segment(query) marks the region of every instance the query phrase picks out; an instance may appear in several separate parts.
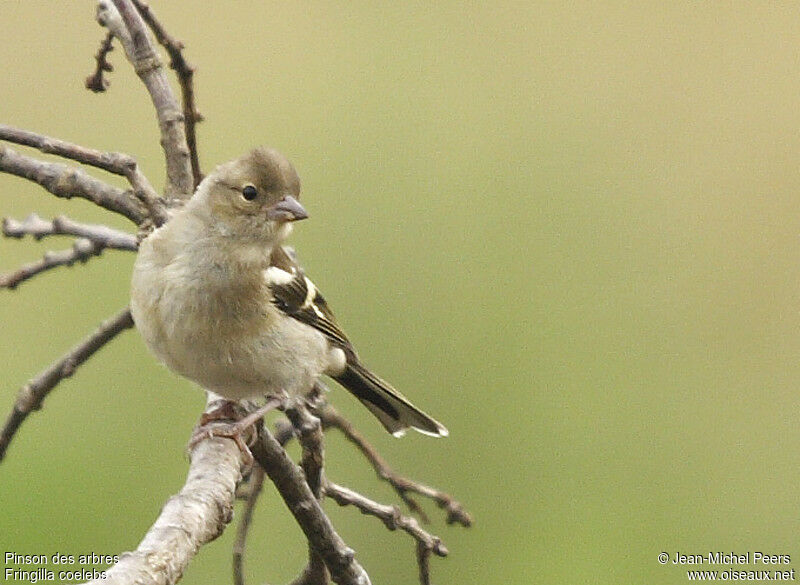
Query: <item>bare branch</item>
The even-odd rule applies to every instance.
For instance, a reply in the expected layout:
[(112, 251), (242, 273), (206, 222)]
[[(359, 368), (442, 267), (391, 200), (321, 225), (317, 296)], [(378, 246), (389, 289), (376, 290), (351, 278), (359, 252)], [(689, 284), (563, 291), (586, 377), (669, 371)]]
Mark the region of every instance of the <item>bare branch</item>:
[[(57, 155), (108, 171), (112, 173), (127, 177), (131, 172), (131, 167), (137, 167), (136, 161), (128, 155), (115, 152), (103, 152), (30, 131), (0, 124), (0, 139), (22, 145), (33, 147), (44, 153)], [(142, 178), (149, 190), (154, 193), (152, 187)]]
[(311, 415), (302, 403), (296, 400), (284, 410), (291, 422), (299, 439), (302, 449), (301, 467), (305, 475), (307, 483), (316, 498), (320, 499), (323, 492), (323, 484), (322, 480), (324, 457), (323, 435), (319, 419)]
[(196, 138), (196, 124), (204, 119), (196, 107), (193, 78), (196, 68), (186, 60), (183, 54), (184, 44), (170, 35), (153, 13), (149, 5), (141, 0), (133, 0), (134, 4), (160, 44), (165, 48), (170, 57), (170, 66), (176, 73), (181, 87), (183, 111), (186, 131), (186, 139), (189, 151), (195, 189), (202, 179), (199, 161)]
[(320, 554), (332, 576), (333, 580), (340, 585), (367, 585), (371, 583), (366, 572), (355, 559), (353, 550), (348, 547), (336, 532), (307, 483), (301, 469), (295, 464), (269, 431), (263, 426), (258, 439), (251, 449), (254, 456), (275, 485), (284, 501), (303, 531), (312, 547)]
[(274, 436), (276, 440), (281, 446), (285, 446), (291, 439), (295, 437), (295, 430), (292, 424), (285, 420), (278, 420), (275, 424)]
[(105, 92), (109, 84), (108, 80), (104, 76), (104, 72), (113, 72), (113, 67), (107, 60), (108, 55), (113, 49), (113, 41), (114, 37), (113, 33), (108, 32), (104, 38), (95, 56), (96, 64), (95, 70), (92, 75), (88, 76), (85, 81), (85, 87), (95, 93)]
[[(325, 494), (342, 506), (351, 505), (359, 509), (363, 514), (371, 515), (381, 519), (388, 529), (393, 531), (399, 528), (409, 534), (417, 541), (421, 585), (428, 585), (430, 579), (427, 558), (432, 552), (441, 557), (447, 556), (448, 550), (438, 537), (432, 535), (423, 529), (416, 519), (402, 515), (398, 507), (380, 504), (352, 490), (328, 481), (324, 487)], [(419, 556), (424, 554), (424, 559)]]
[(134, 190), (134, 194), (139, 198), (148, 210), (155, 224), (160, 225), (166, 221), (167, 217), (163, 202), (139, 168), (135, 159), (127, 154), (115, 152), (103, 152), (36, 133), (0, 124), (0, 139), (35, 148), (46, 154), (53, 154), (101, 169), (111, 173), (126, 177)]
[[(325, 404), (325, 396), (329, 391), (326, 385), (322, 381), (317, 380), (312, 388), (304, 397), (307, 406), (315, 412)], [(297, 436), (298, 431), (290, 421), (284, 419), (280, 419), (275, 422), (275, 427), (274, 434), (275, 438), (281, 446), (284, 446), (290, 441)], [(293, 249), (288, 247), (283, 247), (286, 251), (291, 253), (292, 259), (296, 261), (296, 256)]]
[(309, 544), (309, 552), (310, 560), (298, 576), (289, 585), (328, 585), (330, 582), (329, 573), (325, 565), (320, 556), (312, 551)]
[(113, 229), (103, 225), (87, 224), (76, 222), (65, 216), (58, 216), (51, 221), (46, 221), (34, 213), (28, 216), (21, 222), (11, 218), (4, 218), (2, 225), (3, 235), (7, 237), (20, 238), (29, 235), (38, 240), (48, 236), (59, 235), (68, 235), (88, 239), (103, 248), (107, 248), (130, 251), (136, 251), (138, 247), (136, 236), (125, 232)]
[(450, 553), (438, 537), (432, 535), (422, 528), (418, 521), (412, 517), (402, 515), (398, 506), (380, 504), (355, 491), (329, 481), (324, 485), (324, 493), (341, 506), (351, 505), (357, 508), (364, 514), (375, 516), (381, 520), (390, 531), (401, 529), (423, 544), (426, 548), (442, 558)]
[(147, 216), (142, 204), (132, 193), (109, 185), (77, 169), (58, 163), (40, 161), (18, 153), (0, 144), (0, 171), (15, 175), (36, 182), (57, 197), (67, 198), (78, 197), (88, 200), (104, 208), (124, 216), (138, 225), (142, 223)]
[(250, 487), (245, 506), (242, 512), (242, 517), (237, 528), (236, 538), (233, 547), (233, 579), (234, 585), (245, 585), (243, 564), (247, 538), (256, 502), (262, 490), (264, 477), (264, 472), (262, 468), (254, 465), (249, 482)]
[(351, 423), (337, 412), (333, 407), (329, 405), (314, 411), (320, 419), (324, 428), (335, 428), (341, 431), (347, 439), (353, 443), (369, 461), (380, 478), (388, 482), (395, 490), (412, 512), (417, 513), (424, 522), (428, 521), (426, 516), (417, 502), (409, 496), (409, 492), (419, 494), (432, 500), (447, 512), (446, 520), (448, 524), (457, 523), (468, 528), (472, 523), (472, 518), (462, 505), (447, 493), (406, 478), (394, 472), (373, 446), (359, 433)]
[(430, 555), (431, 551), (425, 547), (424, 543), (417, 541), (417, 559), (419, 571), (419, 577), (421, 585), (430, 585)]
[(22, 222), (7, 218), (3, 220), (2, 231), (5, 236), (20, 238), (26, 235), (31, 235), (38, 240), (49, 235), (71, 235), (78, 236), (71, 249), (54, 252), (48, 251), (41, 260), (23, 266), (15, 271), (0, 275), (0, 288), (14, 289), (21, 283), (42, 272), (61, 266), (71, 266), (78, 261), (84, 263), (91, 257), (100, 255), (104, 249), (109, 248), (136, 251), (138, 246), (135, 236), (100, 225), (81, 224), (62, 216), (56, 218), (51, 222), (45, 221), (35, 214), (31, 214)]
[(77, 262), (85, 263), (90, 258), (101, 254), (103, 247), (87, 238), (78, 238), (73, 244), (72, 248), (59, 251), (48, 251), (41, 260), (27, 264), (14, 271), (0, 275), (0, 288), (14, 289), (23, 282), (45, 271), (61, 266), (71, 266)]
[[(317, 500), (321, 502), (323, 494), (323, 479), (324, 449), (322, 428), (319, 419), (310, 414), (301, 398), (286, 409), (286, 414), (295, 430), (302, 448), (301, 467), (303, 471), (308, 485)], [(327, 585), (329, 581), (329, 574), (321, 555), (309, 543), (309, 562), (298, 578), (293, 581), (291, 585)]]
[(156, 111), (166, 163), (167, 181), (165, 192), (169, 199), (186, 199), (193, 193), (193, 181), (183, 115), (168, 81), (160, 59), (153, 46), (140, 14), (129, 0), (98, 0), (98, 21), (109, 29), (122, 43), (129, 60), (148, 91)]
[(218, 438), (212, 438), (200, 442), (192, 449), (191, 464), (186, 482), (180, 492), (167, 501), (160, 514), (135, 551), (121, 555), (119, 562), (105, 572), (105, 578), (89, 581), (90, 585), (172, 585), (177, 582), (200, 547), (218, 537), (232, 518), (236, 484), (241, 478), (242, 454), (234, 441)]
[(98, 329), (64, 356), (39, 374), (20, 389), (15, 403), (0, 433), (0, 460), (1, 462), (11, 441), (20, 426), (31, 412), (40, 408), (43, 401), (52, 389), (62, 380), (72, 375), (74, 371), (97, 351), (124, 330), (133, 326), (133, 322), (129, 309), (125, 308), (114, 317), (102, 323)]

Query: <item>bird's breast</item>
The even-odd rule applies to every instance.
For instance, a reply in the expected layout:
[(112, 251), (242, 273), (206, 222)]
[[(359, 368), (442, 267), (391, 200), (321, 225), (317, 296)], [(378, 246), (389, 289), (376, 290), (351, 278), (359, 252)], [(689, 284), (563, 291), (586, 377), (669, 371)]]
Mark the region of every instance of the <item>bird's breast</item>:
[(305, 391), (327, 367), (327, 343), (319, 332), (278, 312), (271, 304), (269, 291), (260, 269), (243, 274), (210, 255), (200, 258), (177, 257), (165, 262), (153, 246), (142, 246), (134, 268), (131, 309), (137, 326), (150, 350), (170, 369), (227, 398), (236, 399), (283, 391), (293, 393)]

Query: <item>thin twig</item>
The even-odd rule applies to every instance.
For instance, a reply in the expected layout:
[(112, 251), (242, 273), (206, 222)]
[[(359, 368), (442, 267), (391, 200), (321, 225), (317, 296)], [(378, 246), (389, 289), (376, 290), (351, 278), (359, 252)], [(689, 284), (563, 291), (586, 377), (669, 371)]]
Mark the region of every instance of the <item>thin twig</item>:
[(325, 494), (342, 506), (351, 505), (359, 509), (363, 514), (375, 516), (381, 520), (389, 530), (401, 529), (416, 539), (421, 584), (429, 585), (429, 570), (427, 558), (431, 553), (441, 557), (447, 556), (448, 551), (440, 539), (424, 530), (416, 519), (402, 515), (398, 507), (378, 503), (350, 489), (328, 481), (324, 488)]
[(76, 369), (101, 348), (124, 330), (133, 326), (133, 322), (129, 309), (125, 308), (115, 316), (101, 324), (98, 329), (64, 356), (39, 374), (20, 389), (14, 405), (0, 433), (0, 460), (1, 462), (11, 441), (20, 426), (31, 412), (40, 408), (44, 399), (60, 381), (72, 375)]
[(31, 214), (21, 222), (7, 218), (3, 219), (2, 228), (3, 236), (19, 238), (29, 234), (37, 240), (49, 235), (70, 235), (79, 236), (70, 249), (54, 252), (48, 251), (41, 260), (23, 266), (15, 271), (0, 275), (0, 288), (14, 289), (21, 283), (38, 274), (59, 266), (71, 266), (76, 262), (84, 263), (91, 257), (100, 255), (104, 249), (111, 248), (132, 251), (137, 251), (136, 236), (100, 225), (84, 224), (72, 221), (64, 216), (60, 216), (49, 222), (42, 219), (37, 214)]
[(132, 0), (145, 22), (150, 28), (156, 39), (166, 50), (170, 57), (170, 68), (175, 71), (181, 88), (183, 112), (185, 121), (186, 139), (190, 154), (190, 159), (195, 189), (203, 177), (200, 169), (196, 138), (196, 124), (204, 119), (196, 107), (193, 78), (196, 68), (185, 59), (183, 52), (184, 44), (170, 35), (165, 28), (155, 16), (147, 3), (141, 0)]
[(233, 547), (233, 579), (234, 585), (245, 585), (244, 574), (244, 556), (249, 528), (252, 521), (253, 512), (258, 498), (262, 490), (264, 477), (265, 477), (263, 469), (258, 466), (254, 466), (251, 475), (249, 483), (250, 488), (242, 515), (241, 519), (237, 528), (236, 536)]
[(105, 78), (104, 73), (113, 71), (113, 67), (107, 60), (109, 54), (113, 49), (113, 41), (114, 37), (113, 33), (108, 32), (104, 38), (95, 56), (96, 65), (95, 70), (92, 75), (88, 76), (85, 81), (85, 87), (95, 93), (105, 92), (109, 85), (109, 81)]
[[(310, 415), (302, 399), (288, 406), (285, 411), (295, 430), (302, 448), (301, 465), (308, 485), (317, 500), (321, 502), (323, 494), (324, 441), (321, 424), (318, 418)], [(329, 581), (329, 574), (321, 555), (309, 544), (309, 562), (298, 578), (292, 581), (291, 585), (327, 585)]]
[(309, 413), (306, 407), (299, 401), (295, 401), (286, 407), (285, 411), (295, 430), (302, 448), (301, 466), (306, 477), (306, 481), (317, 499), (321, 498), (323, 491), (323, 483), (322, 479), (324, 459), (323, 433), (319, 419)]
[(419, 577), (421, 585), (430, 585), (430, 557), (431, 551), (422, 542), (418, 541), (417, 543), (416, 552), (417, 560), (419, 571)]
[(2, 224), (2, 232), (5, 237), (20, 238), (29, 235), (38, 240), (48, 236), (59, 235), (66, 235), (89, 239), (104, 248), (132, 251), (136, 251), (138, 247), (136, 236), (122, 231), (116, 230), (104, 225), (94, 224), (86, 224), (74, 221), (64, 215), (58, 216), (51, 221), (46, 221), (33, 212), (23, 220), (19, 221), (12, 218), (4, 218)]
[[(212, 438), (197, 443), (191, 451), (191, 463), (186, 482), (180, 492), (169, 499), (162, 509), (160, 514), (135, 551), (122, 554), (118, 563), (105, 571), (105, 576), (88, 583), (91, 585), (173, 585), (178, 581), (201, 546), (217, 538), (232, 519), (235, 489), (241, 477), (240, 472), (244, 456), (234, 441), (221, 438)], [(206, 412), (213, 408), (209, 401)]]
[(338, 413), (333, 407), (329, 405), (314, 411), (320, 419), (324, 428), (335, 428), (341, 431), (347, 439), (355, 445), (372, 465), (379, 477), (389, 483), (413, 513), (419, 514), (424, 523), (429, 521), (416, 500), (409, 496), (409, 492), (419, 494), (432, 500), (447, 513), (446, 520), (448, 524), (457, 523), (468, 528), (472, 523), (472, 518), (462, 505), (448, 494), (397, 474), (380, 455), (377, 451), (350, 422)]
[(184, 123), (184, 116), (170, 85), (160, 59), (154, 48), (141, 16), (130, 0), (98, 0), (98, 21), (109, 29), (121, 41), (129, 60), (148, 91), (156, 111), (166, 163), (167, 181), (165, 189), (166, 195), (169, 199), (186, 199), (192, 194), (194, 185)]
[(22, 266), (16, 270), (0, 275), (0, 288), (14, 289), (25, 281), (43, 272), (62, 266), (71, 266), (77, 262), (86, 263), (91, 257), (100, 255), (104, 247), (91, 240), (84, 238), (79, 238), (74, 241), (72, 248), (58, 251), (47, 251), (42, 259)]
[(366, 572), (355, 559), (353, 550), (348, 547), (338, 534), (309, 487), (302, 471), (290, 458), (266, 427), (262, 427), (258, 439), (251, 449), (252, 453), (276, 487), (279, 493), (303, 531), (310, 544), (322, 557), (334, 581), (340, 585), (367, 585), (371, 582)]
[(41, 161), (21, 154), (0, 144), (0, 171), (15, 175), (36, 182), (57, 197), (67, 198), (78, 197), (86, 199), (104, 208), (124, 216), (139, 225), (147, 218), (147, 213), (141, 202), (133, 195), (132, 191), (126, 191), (112, 186), (89, 175), (81, 170), (58, 163)]
[(415, 518), (403, 515), (397, 506), (381, 504), (355, 491), (327, 480), (324, 489), (325, 494), (341, 506), (351, 505), (360, 510), (363, 514), (375, 516), (381, 520), (390, 531), (401, 529), (438, 556), (443, 557), (447, 556), (449, 552), (440, 539), (424, 530)]
[(29, 131), (0, 124), (0, 139), (10, 142), (35, 148), (46, 154), (52, 154), (95, 167), (117, 175), (123, 176), (128, 180), (136, 195), (143, 203), (148, 210), (156, 226), (160, 226), (166, 221), (167, 217), (164, 207), (164, 203), (139, 168), (135, 159), (127, 154), (115, 152), (104, 152)]

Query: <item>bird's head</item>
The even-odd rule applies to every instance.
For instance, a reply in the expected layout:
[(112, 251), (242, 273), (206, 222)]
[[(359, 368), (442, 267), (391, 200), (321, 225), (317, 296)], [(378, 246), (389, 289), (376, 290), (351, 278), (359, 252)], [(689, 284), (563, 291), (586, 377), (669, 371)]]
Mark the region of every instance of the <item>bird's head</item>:
[(279, 244), (290, 232), (292, 222), (307, 218), (308, 214), (299, 202), (300, 180), (292, 164), (282, 155), (274, 149), (259, 147), (239, 158), (219, 166), (202, 181), (187, 208), (201, 215), (211, 229), (222, 236), (251, 241), (260, 241), (267, 245)]

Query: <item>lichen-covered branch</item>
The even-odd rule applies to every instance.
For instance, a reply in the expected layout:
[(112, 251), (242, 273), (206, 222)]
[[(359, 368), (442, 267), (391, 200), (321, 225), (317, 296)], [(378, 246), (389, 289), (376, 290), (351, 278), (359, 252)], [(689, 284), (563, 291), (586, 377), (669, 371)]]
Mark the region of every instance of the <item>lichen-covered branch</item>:
[(31, 235), (36, 241), (48, 236), (63, 235), (74, 236), (87, 239), (104, 248), (132, 251), (136, 251), (138, 246), (136, 237), (132, 234), (113, 229), (105, 225), (80, 223), (62, 215), (55, 218), (51, 221), (45, 220), (33, 212), (23, 220), (19, 221), (12, 218), (4, 218), (2, 224), (2, 232), (5, 237), (20, 238)]
[(418, 552), (418, 560), (421, 585), (430, 585), (430, 576), (428, 558), (431, 553), (441, 557), (447, 556), (448, 551), (440, 539), (424, 530), (416, 519), (402, 515), (398, 507), (378, 503), (350, 489), (328, 481), (324, 487), (324, 494), (342, 506), (354, 506), (364, 514), (374, 516), (380, 519), (389, 530), (393, 531), (399, 529), (404, 531), (414, 538), (422, 552)]
[(176, 73), (181, 89), (183, 110), (187, 144), (189, 149), (192, 172), (195, 188), (202, 179), (202, 173), (200, 168), (196, 137), (196, 124), (202, 121), (203, 117), (197, 109), (194, 90), (194, 75), (196, 68), (186, 60), (183, 52), (184, 44), (170, 35), (165, 28), (155, 16), (148, 4), (141, 0), (132, 0), (143, 19), (150, 28), (157, 40), (165, 49), (170, 57), (170, 66)]
[(177, 582), (201, 546), (217, 538), (232, 519), (236, 485), (241, 478), (240, 471), (244, 456), (234, 441), (218, 438), (212, 438), (198, 442), (191, 452), (191, 463), (186, 482), (180, 492), (168, 500), (160, 514), (135, 551), (123, 554), (118, 563), (106, 571), (105, 578), (90, 581), (90, 585), (172, 585)]
[(303, 471), (291, 460), (286, 452), (266, 428), (262, 428), (257, 441), (251, 448), (252, 453), (276, 487), (279, 493), (303, 531), (310, 544), (323, 559), (334, 581), (340, 585), (367, 585), (371, 582), (366, 572), (355, 559), (353, 550), (349, 548), (336, 532), (305, 479)]
[(124, 330), (133, 326), (133, 321), (129, 310), (127, 307), (114, 317), (102, 323), (98, 329), (64, 356), (39, 374), (20, 389), (12, 410), (0, 432), (0, 460), (1, 462), (12, 439), (20, 426), (31, 412), (40, 408), (43, 401), (52, 389), (62, 380), (72, 375), (77, 368), (102, 347)]
[(126, 217), (138, 225), (146, 219), (147, 212), (142, 203), (134, 196), (132, 191), (126, 191), (112, 186), (89, 175), (81, 170), (58, 163), (41, 161), (21, 154), (0, 144), (0, 171), (18, 176), (35, 182), (57, 197), (67, 198), (78, 197), (88, 200), (97, 205)]
[(46, 154), (53, 154), (59, 156), (101, 169), (111, 173), (126, 177), (134, 191), (135, 195), (139, 198), (148, 210), (152, 220), (158, 225), (163, 224), (167, 217), (164, 208), (164, 204), (140, 169), (135, 159), (127, 154), (115, 152), (103, 152), (26, 130), (0, 124), (0, 139), (10, 142), (35, 148)]
[(448, 524), (458, 523), (468, 528), (472, 523), (472, 518), (462, 505), (447, 493), (404, 477), (396, 473), (380, 455), (377, 451), (349, 421), (341, 415), (329, 404), (313, 411), (320, 419), (324, 428), (334, 428), (340, 430), (349, 441), (353, 443), (372, 465), (379, 477), (390, 484), (412, 512), (418, 514), (423, 521), (428, 522), (427, 517), (422, 509), (408, 493), (415, 493), (433, 500), (438, 506), (446, 511), (446, 520)]
[(161, 135), (161, 142), (165, 157), (167, 180), (165, 191), (167, 198), (179, 200), (186, 199), (192, 194), (194, 185), (184, 123), (184, 116), (169, 83), (160, 58), (154, 48), (140, 14), (130, 0), (99, 0), (98, 5), (98, 21), (120, 39), (129, 60), (148, 91), (155, 109)]

